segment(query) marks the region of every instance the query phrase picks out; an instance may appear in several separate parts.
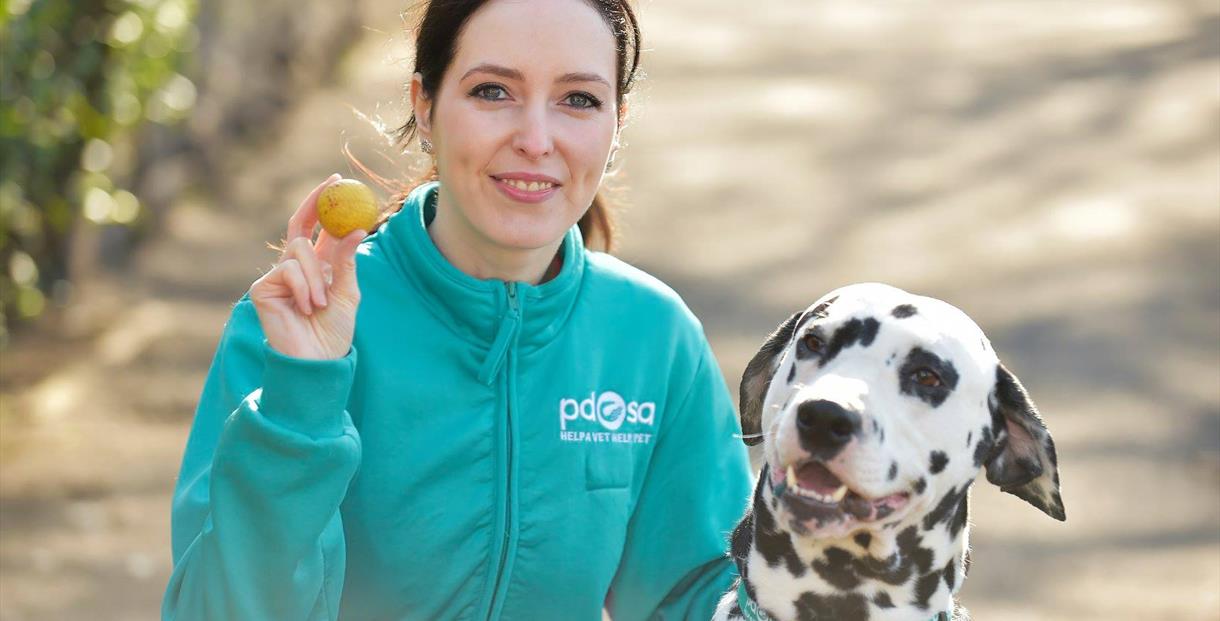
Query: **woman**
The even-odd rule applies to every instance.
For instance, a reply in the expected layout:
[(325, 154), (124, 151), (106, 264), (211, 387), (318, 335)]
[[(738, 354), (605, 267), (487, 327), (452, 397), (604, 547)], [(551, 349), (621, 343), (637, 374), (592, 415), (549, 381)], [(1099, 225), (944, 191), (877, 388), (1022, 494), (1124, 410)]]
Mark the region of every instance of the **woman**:
[(289, 222), (288, 241), (278, 264), (254, 284), (232, 312), (202, 395), (175, 494), (173, 513), (174, 570), (162, 608), (166, 619), (599, 619), (604, 605), (615, 619), (707, 619), (733, 577), (725, 541), (748, 500), (749, 474), (729, 396), (701, 328), (676, 294), (657, 281), (606, 254), (585, 250), (584, 236), (610, 238), (596, 193), (615, 144), (638, 53), (635, 19), (625, 0), (433, 1), (421, 21), (411, 95), (415, 116), (407, 128), (435, 158), (438, 182), (418, 186), (374, 235), (310, 239), (316, 220), (315, 188)]

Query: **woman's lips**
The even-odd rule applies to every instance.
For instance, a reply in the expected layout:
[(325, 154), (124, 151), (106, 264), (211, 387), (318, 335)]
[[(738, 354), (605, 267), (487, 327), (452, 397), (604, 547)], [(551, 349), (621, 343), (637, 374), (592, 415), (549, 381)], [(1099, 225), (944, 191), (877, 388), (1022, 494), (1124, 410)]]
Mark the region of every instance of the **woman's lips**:
[(552, 179), (539, 175), (512, 175), (514, 176), (490, 177), (498, 190), (511, 199), (526, 203), (538, 203), (546, 200), (557, 191), (560, 185)]

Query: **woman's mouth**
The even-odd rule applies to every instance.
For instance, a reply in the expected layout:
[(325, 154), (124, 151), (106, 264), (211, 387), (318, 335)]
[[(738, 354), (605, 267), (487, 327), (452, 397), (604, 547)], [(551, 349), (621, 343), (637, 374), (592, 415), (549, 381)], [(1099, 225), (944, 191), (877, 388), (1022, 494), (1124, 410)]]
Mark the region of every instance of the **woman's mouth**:
[(539, 175), (525, 174), (509, 175), (492, 176), (493, 183), (501, 193), (513, 200), (526, 203), (538, 203), (547, 200), (561, 185), (553, 179)]

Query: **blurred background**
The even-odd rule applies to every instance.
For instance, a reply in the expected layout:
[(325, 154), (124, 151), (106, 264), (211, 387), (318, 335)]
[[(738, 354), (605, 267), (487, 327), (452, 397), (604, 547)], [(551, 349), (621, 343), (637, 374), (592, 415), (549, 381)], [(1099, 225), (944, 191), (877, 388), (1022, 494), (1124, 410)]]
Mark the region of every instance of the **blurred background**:
[[(730, 387), (767, 333), (795, 310), (842, 283), (877, 280), (948, 300), (974, 317), (1039, 404), (1058, 445), (1068, 521), (1060, 524), (981, 481), (973, 495), (973, 567), (961, 597), (980, 620), (1219, 620), (1220, 616), (1220, 2), (1213, 0), (968, 1), (646, 0), (641, 5), (647, 77), (634, 97), (617, 182), (622, 207), (621, 256), (673, 285), (704, 322)], [(169, 497), (201, 385), (230, 306), (276, 257), (264, 244), (279, 238), (299, 199), (332, 171), (359, 178), (342, 154), (345, 146), (381, 175), (400, 178), (419, 163), (418, 154), (400, 154), (376, 129), (402, 123), (411, 47), (402, 23), (407, 1), (233, 0), (0, 0), (0, 488), (0, 620), (155, 619), (169, 570)]]

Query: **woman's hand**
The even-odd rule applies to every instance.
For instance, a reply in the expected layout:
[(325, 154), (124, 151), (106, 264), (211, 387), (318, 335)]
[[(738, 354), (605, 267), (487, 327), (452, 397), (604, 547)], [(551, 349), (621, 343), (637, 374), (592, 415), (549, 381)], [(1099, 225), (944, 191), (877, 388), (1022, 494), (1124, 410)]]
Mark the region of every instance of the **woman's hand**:
[(360, 300), (354, 256), (358, 245), (368, 233), (358, 229), (340, 240), (330, 236), (325, 230), (321, 230), (315, 243), (311, 235), (318, 221), (316, 199), (324, 188), (341, 177), (336, 173), (319, 185), (306, 197), (289, 221), (284, 249), (275, 266), (252, 284), (249, 293), (269, 345), (286, 356), (313, 359), (334, 359), (346, 356), (352, 345), (357, 307)]

